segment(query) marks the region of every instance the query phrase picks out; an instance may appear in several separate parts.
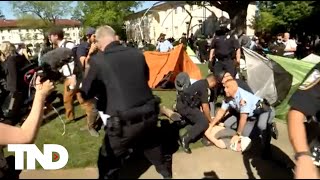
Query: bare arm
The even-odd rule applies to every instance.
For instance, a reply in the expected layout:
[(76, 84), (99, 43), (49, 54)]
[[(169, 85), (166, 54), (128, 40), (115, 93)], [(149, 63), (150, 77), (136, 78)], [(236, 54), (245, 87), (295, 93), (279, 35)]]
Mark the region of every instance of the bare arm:
[(53, 86), (51, 82), (47, 81), (42, 85), (42, 89), (38, 90), (36, 92), (31, 111), (29, 115), (21, 127), (22, 128), (7, 125), (5, 124), (0, 123), (0, 143), (1, 145), (12, 144), (21, 144), (30, 143), (34, 142), (35, 139), (43, 119), (43, 110), (45, 99), (47, 95), (48, 91), (52, 90)]
[(220, 108), (217, 112), (215, 117), (212, 123), (214, 125), (218, 124), (225, 115), (227, 111), (227, 110)]
[(210, 51), (209, 60), (212, 61), (213, 59), (212, 58), (214, 57), (215, 53), (214, 49), (211, 49)]
[(239, 124), (238, 127), (237, 132), (241, 134), (242, 134), (243, 131), (246, 123), (247, 121), (248, 114), (246, 113), (241, 113), (240, 116)]
[(236, 51), (236, 60), (238, 64), (240, 64), (241, 52), (239, 47)]
[(304, 124), (304, 116), (301, 112), (294, 110), (290, 110), (288, 114), (288, 130), (289, 138), (295, 152), (309, 151), (309, 147), (307, 141), (306, 132)]
[(87, 61), (89, 58), (88, 59), (89, 56), (90, 55), (86, 56), (88, 57), (82, 56), (79, 58), (82, 65), (83, 67), (86, 61), (87, 63)]
[(209, 104), (207, 103), (202, 103), (202, 109), (205, 116), (209, 122), (209, 124), (212, 120), (210, 113)]
[[(289, 138), (295, 152), (295, 153), (300, 152), (309, 152), (309, 147), (307, 141), (306, 132), (304, 124), (304, 114), (298, 111), (294, 110), (291, 109), (288, 114), (288, 128)], [(303, 155), (298, 158), (296, 162), (295, 173), (295, 179), (320, 179), (318, 170), (314, 164), (312, 158), (309, 156)]]

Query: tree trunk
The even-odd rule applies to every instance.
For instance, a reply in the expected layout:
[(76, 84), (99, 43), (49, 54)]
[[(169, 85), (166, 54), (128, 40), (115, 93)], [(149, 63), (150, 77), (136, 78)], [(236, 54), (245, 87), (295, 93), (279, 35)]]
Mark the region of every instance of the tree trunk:
[(247, 19), (247, 8), (241, 8), (243, 9), (239, 9), (229, 12), (228, 11), (229, 17), (231, 21), (230, 27), (231, 31), (232, 34), (236, 34), (239, 35), (239, 33), (244, 32), (245, 32), (247, 28), (247, 23), (246, 25)]
[(189, 37), (190, 28), (193, 17), (191, 16), (190, 15), (190, 19), (187, 29), (187, 37)]

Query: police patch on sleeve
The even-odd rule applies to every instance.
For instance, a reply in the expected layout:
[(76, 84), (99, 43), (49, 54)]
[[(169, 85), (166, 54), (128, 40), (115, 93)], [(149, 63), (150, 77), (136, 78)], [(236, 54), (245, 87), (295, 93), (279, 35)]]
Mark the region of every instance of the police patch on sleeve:
[(299, 87), (300, 90), (307, 90), (311, 88), (315, 85), (320, 82), (320, 71), (317, 69), (315, 69), (305, 80)]
[(240, 107), (242, 107), (246, 105), (247, 104), (245, 100), (243, 99), (241, 99), (240, 102)]

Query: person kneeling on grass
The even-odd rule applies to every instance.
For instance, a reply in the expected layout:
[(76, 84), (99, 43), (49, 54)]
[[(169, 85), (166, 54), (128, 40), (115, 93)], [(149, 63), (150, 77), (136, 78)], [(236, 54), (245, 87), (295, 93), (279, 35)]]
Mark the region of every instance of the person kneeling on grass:
[[(213, 126), (218, 124), (222, 120), (224, 120), (225, 127), (236, 130), (236, 134), (231, 138), (231, 144), (237, 143), (238, 141), (242, 139), (242, 136), (251, 137), (253, 128), (257, 126), (259, 130), (260, 140), (262, 147), (262, 157), (265, 159), (269, 159), (271, 156), (271, 143), (270, 145), (271, 137), (277, 140), (278, 132), (272, 125), (275, 114), (274, 110), (266, 100), (259, 97), (239, 87), (236, 81), (232, 79), (230, 79), (223, 84), (226, 96), (222, 103), (221, 108), (217, 112), (215, 117), (212, 122), (209, 123)], [(227, 112), (229, 116), (225, 116)]]

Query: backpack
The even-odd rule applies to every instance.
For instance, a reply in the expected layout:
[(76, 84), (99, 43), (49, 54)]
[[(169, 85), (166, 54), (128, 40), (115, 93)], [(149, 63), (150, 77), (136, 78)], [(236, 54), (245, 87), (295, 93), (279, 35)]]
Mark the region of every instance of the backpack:
[[(80, 45), (75, 45), (72, 49), (72, 54), (74, 55), (72, 55), (74, 59), (74, 67), (73, 74), (77, 75), (76, 76), (77, 83), (76, 85), (76, 89), (78, 89), (83, 79), (84, 75), (84, 67), (83, 67), (79, 57), (77, 55), (77, 49), (79, 46)], [(70, 41), (65, 41), (64, 45), (62, 46), (66, 48), (67, 43), (74, 43)]]

